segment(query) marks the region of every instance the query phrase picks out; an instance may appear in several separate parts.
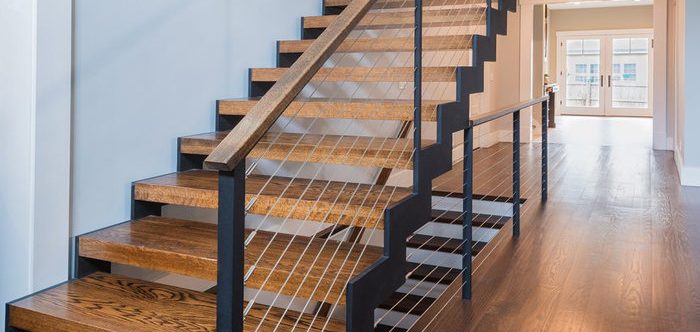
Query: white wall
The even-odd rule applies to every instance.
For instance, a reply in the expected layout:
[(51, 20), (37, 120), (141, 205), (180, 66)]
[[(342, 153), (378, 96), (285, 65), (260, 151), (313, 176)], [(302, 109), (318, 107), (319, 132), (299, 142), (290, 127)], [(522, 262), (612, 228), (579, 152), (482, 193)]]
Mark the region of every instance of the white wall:
[(0, 324), (4, 324), (4, 303), (66, 279), (68, 275), (69, 237), (126, 220), (130, 210), (130, 185), (132, 181), (173, 171), (176, 166), (176, 137), (214, 130), (214, 102), (218, 98), (247, 96), (247, 67), (274, 67), (276, 39), (298, 39), (300, 16), (320, 14), (321, 0), (262, 0), (253, 2), (238, 0), (154, 0), (147, 1), (37, 0), (0, 0), (0, 166), (0, 312)]
[(630, 29), (653, 28), (653, 6), (629, 6), (627, 7), (595, 8), (583, 9), (549, 10), (549, 47), (548, 52), (549, 56), (548, 71), (551, 78), (556, 79), (557, 75), (557, 46), (556, 33), (562, 31), (582, 31), (603, 30)]
[(276, 39), (299, 39), (300, 16), (320, 14), (321, 0), (288, 1), (280, 0), (249, 1), (211, 0), (129, 0), (107, 1), (75, 0), (75, 79), (73, 149), (72, 236), (129, 219), (131, 181), (171, 172), (176, 169), (176, 137), (214, 130), (214, 100), (229, 97), (245, 97), (247, 93), (247, 71), (249, 67), (274, 67)]
[(700, 13), (700, 3), (696, 1), (685, 1), (680, 10), (685, 15), (684, 24), (684, 32), (680, 35), (681, 51), (685, 54), (678, 60), (680, 68), (684, 68), (684, 74), (679, 76), (678, 86), (682, 86), (682, 89), (678, 91), (681, 97), (678, 107), (678, 126), (680, 142), (676, 145), (680, 148), (681, 160), (678, 160), (681, 174), (681, 180), (684, 185), (691, 185), (700, 186), (700, 131), (696, 128), (700, 128), (700, 114), (697, 110), (697, 105), (700, 105), (700, 97), (696, 92), (700, 90), (700, 64), (693, 60), (700, 58), (700, 38), (697, 34), (700, 24), (697, 18)]
[[(0, 267), (0, 305), (31, 290), (31, 247), (32, 211), (32, 167), (34, 162), (32, 154), (33, 140), (32, 134), (33, 126), (33, 63), (34, 5), (31, 1), (13, 0), (1, 0), (0, 5), (0, 44), (3, 50), (0, 54), (0, 164), (2, 168), (0, 175)], [(0, 308), (0, 320), (4, 319), (5, 305)], [(15, 50), (8, 53), (4, 50)]]
[[(3, 50), (0, 55), (0, 144), (0, 163), (4, 166), (0, 179), (0, 278), (0, 304), (27, 293), (58, 283), (68, 277), (68, 257), (70, 146), (71, 0), (1, 0), (0, 5), (0, 44)], [(4, 318), (4, 304), (0, 310), (0, 323)]]

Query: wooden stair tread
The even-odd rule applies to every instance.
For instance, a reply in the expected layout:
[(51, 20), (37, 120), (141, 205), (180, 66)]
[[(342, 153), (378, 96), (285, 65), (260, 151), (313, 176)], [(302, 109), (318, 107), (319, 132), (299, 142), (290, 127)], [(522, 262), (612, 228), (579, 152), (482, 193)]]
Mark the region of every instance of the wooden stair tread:
[[(313, 98), (309, 99), (298, 99), (292, 102), (283, 114), (285, 116), (304, 118), (341, 118), (361, 120), (391, 120), (412, 121), (414, 117), (413, 100), (406, 100), (352, 99), (348, 100), (336, 99)], [(219, 114), (226, 115), (245, 116), (260, 98), (245, 98), (243, 99), (233, 99), (219, 100), (218, 105)], [(437, 121), (437, 106), (450, 101), (442, 101), (422, 100), (422, 121)]]
[[(427, 250), (455, 254), (462, 254), (462, 240), (460, 239), (449, 238), (434, 236), (415, 234), (410, 237), (407, 241), (407, 247), (417, 249)], [(472, 255), (476, 256), (487, 243), (476, 241), (472, 241)]]
[[(511, 219), (508, 217), (483, 214), (472, 214), (472, 222), (474, 227), (479, 227), (497, 229), (501, 228)], [(433, 210), (431, 214), (432, 221), (437, 223), (457, 225), (462, 225), (462, 212), (456, 211)]]
[[(423, 3), (424, 8), (434, 6), (458, 6), (481, 7), (485, 7), (485, 1), (471, 0), (424, 0)], [(372, 8), (379, 9), (413, 8), (415, 8), (415, 2), (411, 0), (378, 0)], [(325, 0), (324, 5), (327, 7), (343, 7), (348, 5), (353, 0)]]
[(439, 266), (434, 266), (426, 264), (420, 264), (408, 262), (407, 265), (407, 272), (410, 272), (408, 279), (434, 283), (445, 284), (449, 285), (462, 274), (458, 269)]
[[(334, 53), (367, 52), (414, 52), (414, 37), (396, 37), (392, 38), (385, 37), (381, 38), (347, 38)], [(448, 36), (425, 36), (423, 39), (423, 51), (460, 50), (466, 50), (470, 48), (473, 35), (450, 35)], [(303, 53), (310, 47), (314, 40), (291, 40), (289, 41), (279, 41), (279, 53)]]
[(412, 294), (406, 294), (398, 292), (394, 292), (386, 301), (379, 306), (379, 308), (387, 310), (415, 315), (422, 315), (435, 301), (435, 299), (428, 297), (420, 296)]
[[(363, 227), (383, 229), (383, 209), (411, 194), (410, 188), (361, 184), (333, 181), (304, 179), (300, 178), (274, 177), (259, 175), (251, 175), (246, 180), (246, 205), (256, 196), (255, 202), (249, 207), (249, 213), (305, 220), (309, 220)], [(218, 208), (218, 174), (211, 171), (192, 170), (188, 171), (173, 173), (154, 178), (134, 182), (134, 200), (208, 208)]]
[[(460, 8), (456, 9), (423, 10), (423, 27), (442, 27), (469, 26), (479, 24), (485, 24), (485, 8), (481, 10), (474, 8)], [(403, 11), (399, 12), (394, 11), (390, 12), (369, 12), (358, 24), (354, 30), (369, 29), (406, 28), (414, 28), (414, 11)], [(308, 16), (303, 18), (303, 28), (326, 28), (339, 16), (335, 15), (326, 15), (322, 16)]]
[[(31, 331), (129, 331), (135, 332), (160, 331), (215, 331), (216, 309), (216, 296), (212, 294), (97, 272), (81, 279), (76, 279), (9, 304), (9, 325), (19, 329)], [(277, 323), (281, 321), (280, 329), (291, 330), (300, 314), (272, 307), (266, 317), (267, 307), (256, 303), (244, 321), (245, 330), (254, 330), (260, 322), (261, 318), (266, 318), (259, 330), (274, 331)], [(314, 320), (312, 315), (302, 314), (297, 330), (332, 331), (345, 331), (344, 323), (332, 320), (324, 327), (325, 320)]]
[[(320, 300), (344, 303), (343, 288), (349, 279), (369, 266), (382, 255), (382, 249), (375, 247), (353, 246), (349, 243), (318, 239), (258, 230), (246, 248), (246, 273), (254, 264), (255, 268), (246, 283), (247, 287)], [(152, 216), (121, 224), (81, 236), (79, 240), (79, 251), (81, 256), (154, 270), (175, 273), (215, 281), (217, 276), (217, 226), (213, 224)], [(247, 229), (246, 236), (251, 233)], [(356, 271), (351, 270), (356, 265)]]
[[(258, 143), (247, 157), (251, 159), (283, 160), (289, 161), (338, 164), (372, 167), (407, 169), (412, 169), (413, 147), (413, 140), (409, 139), (355, 136), (284, 133), (267, 133)], [(200, 155), (209, 155), (229, 132), (215, 132), (185, 137), (181, 138), (180, 147), (180, 153)], [(421, 146), (428, 146), (434, 142), (425, 140)]]
[[(377, 67), (373, 68), (367, 67), (325, 67), (320, 69), (312, 79), (315, 82), (341, 82), (345, 81), (364, 82), (412, 82), (414, 78), (414, 67)], [(455, 82), (457, 66), (441, 66), (439, 67), (424, 67), (422, 70), (422, 78), (424, 82)], [(250, 70), (251, 76), (251, 81), (258, 82), (276, 82), (290, 69), (286, 68), (254, 68)]]

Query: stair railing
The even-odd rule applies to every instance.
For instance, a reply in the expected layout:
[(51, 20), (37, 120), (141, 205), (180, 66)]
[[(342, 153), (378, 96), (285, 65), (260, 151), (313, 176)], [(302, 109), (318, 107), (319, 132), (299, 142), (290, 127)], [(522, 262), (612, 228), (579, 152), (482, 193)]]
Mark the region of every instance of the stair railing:
[[(437, 113), (438, 131), (437, 145), (422, 146), (423, 51), (422, 0), (415, 0), (414, 47), (414, 114), (411, 120), (414, 124), (412, 156), (413, 194), (384, 208), (384, 252), (378, 261), (347, 284), (347, 330), (352, 331), (369, 331), (375, 327), (374, 309), (404, 283), (406, 266), (406, 238), (430, 221), (432, 180), (451, 168), (452, 133), (468, 128), (469, 110), (469, 94), (483, 90), (483, 61), (490, 61), (495, 55), (495, 35), (504, 33), (506, 10), (514, 9), (513, 5), (505, 6), (500, 0), (498, 12), (489, 5), (485, 12), (488, 18), (487, 36), (476, 36), (464, 45), (465, 53), (469, 45), (473, 47), (472, 67), (456, 67), (454, 74), (457, 78), (456, 102), (439, 105)], [(334, 22), (307, 49), (262, 97), (258, 103), (237, 123), (203, 163), (207, 168), (219, 171), (218, 281), (217, 298), (217, 331), (238, 331), (243, 329), (243, 321), (252, 303), (245, 306), (243, 295), (245, 280), (255, 269), (255, 265), (245, 272), (245, 246), (255, 235), (255, 230), (246, 238), (244, 221), (246, 212), (255, 204), (255, 197), (246, 204), (246, 177), (254, 166), (246, 169), (245, 159), (302, 90), (334, 52), (339, 48), (350, 32), (363, 18), (375, 0), (354, 0), (345, 8)], [(339, 306), (336, 300), (332, 307)]]
[(218, 247), (217, 298), (217, 331), (243, 331), (244, 313), (245, 219), (246, 210), (245, 187), (245, 158), (299, 93), (318, 71), (370, 9), (376, 0), (353, 0), (338, 17), (311, 45), (290, 68), (286, 74), (269, 90), (251, 110), (229, 133), (225, 138), (204, 161), (205, 168), (219, 171)]

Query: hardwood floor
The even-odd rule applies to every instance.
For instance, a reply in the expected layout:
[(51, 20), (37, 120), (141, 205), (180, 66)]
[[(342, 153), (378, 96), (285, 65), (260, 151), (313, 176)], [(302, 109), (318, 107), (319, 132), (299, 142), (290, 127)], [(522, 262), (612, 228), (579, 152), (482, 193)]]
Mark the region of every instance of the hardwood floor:
[(531, 197), (525, 206), (520, 239), (512, 239), (507, 226), (495, 239), (489, 253), (482, 252), (483, 258), (475, 261), (473, 301), (464, 302), (460, 299), (459, 289), (452, 286), (447, 290), (456, 294), (450, 300), (431, 310), (411, 331), (700, 331), (700, 188), (681, 188), (671, 152), (652, 151), (648, 147), (572, 145), (552, 145), (551, 154), (561, 153), (560, 162), (551, 168), (549, 202), (541, 206), (538, 197)]

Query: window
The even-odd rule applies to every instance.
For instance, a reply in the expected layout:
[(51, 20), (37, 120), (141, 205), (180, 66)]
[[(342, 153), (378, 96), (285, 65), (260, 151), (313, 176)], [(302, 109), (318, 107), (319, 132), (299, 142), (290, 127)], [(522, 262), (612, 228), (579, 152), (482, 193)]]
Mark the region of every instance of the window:
[(614, 81), (618, 81), (622, 79), (622, 75), (621, 64), (619, 64), (615, 63), (617, 64), (613, 64), (613, 73), (612, 78)]
[(624, 72), (622, 76), (625, 81), (636, 81), (637, 77), (637, 69), (636, 64), (624, 64)]
[(576, 64), (575, 66), (576, 76), (575, 80), (578, 82), (585, 83), (587, 80), (588, 65), (586, 64)]

